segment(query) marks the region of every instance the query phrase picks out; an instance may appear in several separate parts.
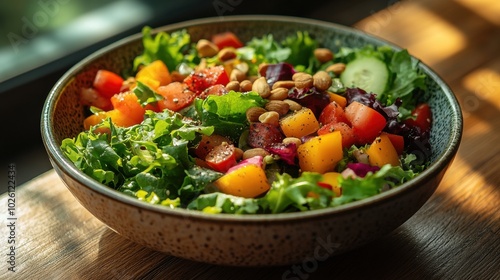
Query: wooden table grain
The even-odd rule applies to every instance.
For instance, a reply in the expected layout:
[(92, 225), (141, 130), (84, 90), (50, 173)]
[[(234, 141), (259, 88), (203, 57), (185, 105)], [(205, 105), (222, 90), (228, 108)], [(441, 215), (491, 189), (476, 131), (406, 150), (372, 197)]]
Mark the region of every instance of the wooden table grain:
[[(217, 266), (180, 259), (150, 250), (130, 242), (106, 227), (82, 207), (67, 190), (54, 171), (50, 171), (15, 189), (15, 220), (9, 220), (7, 193), (1, 196), (1, 239), (0, 279), (500, 279), (500, 97), (500, 2), (496, 0), (445, 0), (441, 1), (423, 0), (408, 0), (397, 3), (358, 22), (355, 27), (406, 48), (414, 55), (437, 71), (456, 93), (464, 113), (464, 133), (461, 146), (454, 161), (434, 195), (412, 218), (387, 236), (356, 250), (329, 259), (316, 265), (255, 268), (241, 268)], [(15, 239), (15, 272), (8, 271), (12, 243)]]

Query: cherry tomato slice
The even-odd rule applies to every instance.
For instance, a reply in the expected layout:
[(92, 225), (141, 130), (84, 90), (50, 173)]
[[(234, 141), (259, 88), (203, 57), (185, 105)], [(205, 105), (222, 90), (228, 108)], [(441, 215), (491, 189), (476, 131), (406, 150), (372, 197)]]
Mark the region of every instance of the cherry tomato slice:
[(226, 32), (222, 33), (219, 33), (212, 36), (212, 41), (219, 49), (223, 49), (225, 47), (231, 47), (238, 48), (243, 47), (243, 44), (240, 40), (234, 33), (230, 32)]
[(423, 131), (427, 131), (430, 129), (432, 121), (432, 113), (429, 105), (425, 103), (422, 103), (417, 106), (412, 112), (412, 116), (416, 117), (414, 118), (416, 119), (408, 119), (404, 122), (410, 126), (418, 127)]
[(226, 143), (228, 142), (223, 142), (223, 143), (213, 148), (206, 156), (205, 161), (213, 170), (224, 173), (230, 168), (236, 165), (236, 156), (235, 147), (231, 144)]
[(103, 97), (107, 98), (111, 98), (115, 94), (119, 93), (121, 91), (122, 85), (124, 81), (119, 75), (113, 72), (106, 70), (98, 70), (93, 82), (93, 86)]
[(211, 86), (219, 84), (225, 86), (229, 82), (229, 78), (223, 66), (216, 66), (196, 71), (192, 73), (184, 79), (184, 83), (187, 85), (188, 89), (195, 93), (199, 95), (205, 90)]

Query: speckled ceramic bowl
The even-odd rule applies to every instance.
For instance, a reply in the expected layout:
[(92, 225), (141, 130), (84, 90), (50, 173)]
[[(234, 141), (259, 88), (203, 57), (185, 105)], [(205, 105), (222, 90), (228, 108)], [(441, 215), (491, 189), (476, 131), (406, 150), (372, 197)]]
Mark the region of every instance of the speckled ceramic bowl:
[[(183, 258), (216, 264), (244, 266), (281, 265), (296, 263), (312, 258), (323, 260), (330, 255), (339, 254), (376, 239), (394, 230), (414, 214), (434, 192), (457, 151), (462, 134), (462, 118), (460, 108), (454, 95), (441, 79), (425, 65), (420, 66), (429, 76), (427, 85), (432, 96), (430, 102), (435, 120), (432, 130), (431, 144), (433, 152), (431, 166), (415, 179), (399, 187), (371, 198), (335, 208), (298, 213), (247, 216), (227, 215), (214, 215), (180, 209), (171, 209), (142, 202), (118, 192), (98, 183), (78, 170), (63, 154), (59, 147), (64, 138), (76, 136), (82, 129), (85, 109), (79, 102), (78, 93), (80, 88), (90, 86), (97, 69), (104, 68), (119, 72), (130, 68), (134, 57), (142, 51), (141, 38), (139, 34), (115, 43), (91, 55), (76, 65), (59, 80), (50, 93), (43, 109), (41, 124), (43, 139), (54, 168), (77, 200), (96, 217), (116, 232), (135, 242), (159, 251)], [(342, 46), (361, 46), (368, 43), (377, 45), (389, 44), (353, 29), (329, 23), (296, 18), (278, 17), (240, 16), (197, 20), (168, 26), (158, 29), (168, 32), (186, 28), (194, 40), (208, 38), (214, 33), (230, 30), (239, 35), (243, 41), (248, 41), (251, 37), (271, 33), (279, 39), (298, 30), (307, 30), (317, 38), (321, 44), (335, 50)]]

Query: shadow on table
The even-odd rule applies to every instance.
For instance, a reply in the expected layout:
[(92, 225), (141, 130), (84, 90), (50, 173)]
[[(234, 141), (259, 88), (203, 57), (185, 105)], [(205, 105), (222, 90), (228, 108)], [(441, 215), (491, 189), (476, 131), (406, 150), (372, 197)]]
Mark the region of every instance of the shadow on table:
[[(323, 262), (317, 262), (305, 261), (294, 265), (277, 267), (233, 267), (212, 265), (178, 258), (154, 251), (134, 243), (108, 229), (102, 232), (99, 243), (99, 251), (96, 263), (100, 264), (99, 271), (103, 276), (114, 279), (204, 279), (324, 279), (328, 278), (341, 279), (357, 279), (369, 276), (394, 277), (405, 277), (407, 272), (399, 268), (408, 267), (408, 263), (420, 269), (414, 276), (420, 279), (432, 278), (432, 271), (427, 270), (425, 258), (405, 258), (400, 256), (408, 256), (417, 255), (421, 249), (412, 239), (411, 233), (403, 233), (406, 229), (402, 228), (403, 234), (392, 234), (366, 246), (345, 254), (333, 257)], [(115, 259), (119, 250), (120, 260)]]

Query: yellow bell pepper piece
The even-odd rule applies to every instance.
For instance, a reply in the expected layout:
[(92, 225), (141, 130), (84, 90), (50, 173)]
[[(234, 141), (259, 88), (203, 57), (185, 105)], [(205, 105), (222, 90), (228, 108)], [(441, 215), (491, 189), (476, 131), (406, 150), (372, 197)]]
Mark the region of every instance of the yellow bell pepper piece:
[(218, 189), (220, 191), (224, 193), (236, 196), (248, 198), (254, 198), (270, 189), (270, 185), (267, 180), (266, 174), (262, 168), (254, 164), (248, 164), (228, 173), (227, 173), (214, 182), (214, 184)]
[(295, 137), (299, 138), (313, 133), (317, 131), (320, 127), (319, 123), (314, 114), (309, 108), (304, 107), (300, 110), (296, 111), (289, 115), (284, 117), (280, 121), (280, 126), (282, 130), (286, 137)]
[(369, 157), (369, 161), (370, 165), (375, 166), (381, 167), (386, 164), (390, 164), (393, 166), (399, 166), (400, 164), (399, 158), (397, 152), (392, 143), (387, 135), (383, 134), (377, 137), (366, 151), (366, 153)]
[(322, 173), (333, 171), (338, 162), (342, 159), (343, 155), (342, 142), (342, 137), (340, 131), (335, 131), (330, 133), (314, 137), (299, 146), (297, 150), (299, 162), (299, 165), (302, 171), (308, 171)]

